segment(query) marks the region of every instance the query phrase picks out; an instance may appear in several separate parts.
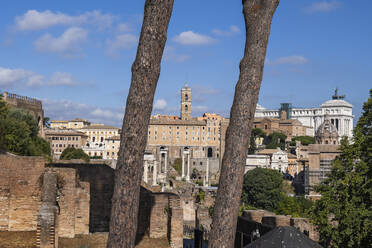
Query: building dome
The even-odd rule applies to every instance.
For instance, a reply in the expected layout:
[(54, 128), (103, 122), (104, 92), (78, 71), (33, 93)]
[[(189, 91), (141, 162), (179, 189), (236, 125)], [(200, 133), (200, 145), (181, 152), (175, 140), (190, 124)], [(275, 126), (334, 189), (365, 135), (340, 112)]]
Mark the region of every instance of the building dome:
[(351, 108), (353, 107), (352, 104), (351, 104), (344, 100), (340, 99), (332, 99), (327, 101), (321, 105), (322, 108), (329, 107), (346, 107)]
[(317, 143), (320, 144), (338, 144), (338, 139), (339, 137), (337, 128), (331, 123), (329, 119), (326, 119), (319, 127), (317, 131), (316, 132), (315, 138)]

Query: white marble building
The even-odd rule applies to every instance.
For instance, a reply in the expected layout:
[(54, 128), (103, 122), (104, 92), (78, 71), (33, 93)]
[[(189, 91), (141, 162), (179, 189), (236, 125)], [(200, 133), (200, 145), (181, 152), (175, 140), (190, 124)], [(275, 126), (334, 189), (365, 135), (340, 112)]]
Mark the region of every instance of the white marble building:
[(336, 89), (332, 99), (325, 102), (319, 107), (309, 108), (302, 108), (294, 107), (289, 103), (282, 103), (280, 109), (274, 110), (267, 109), (259, 105), (257, 105), (255, 116), (256, 117), (281, 118), (280, 114), (286, 113), (288, 119), (297, 119), (304, 125), (312, 128), (311, 136), (315, 136), (315, 134), (318, 128), (324, 121), (326, 116), (337, 129), (340, 138), (343, 136), (347, 136), (352, 139), (353, 133), (353, 124), (354, 116), (352, 112), (353, 105), (344, 100), (345, 96), (339, 96)]
[(284, 173), (288, 171), (288, 156), (287, 152), (283, 151), (279, 148), (278, 147), (276, 152), (272, 154), (271, 161), (271, 169), (274, 169)]
[(251, 154), (252, 155), (248, 155), (246, 159), (245, 172), (243, 173), (245, 173), (250, 170), (257, 168), (270, 168), (270, 157), (269, 155)]

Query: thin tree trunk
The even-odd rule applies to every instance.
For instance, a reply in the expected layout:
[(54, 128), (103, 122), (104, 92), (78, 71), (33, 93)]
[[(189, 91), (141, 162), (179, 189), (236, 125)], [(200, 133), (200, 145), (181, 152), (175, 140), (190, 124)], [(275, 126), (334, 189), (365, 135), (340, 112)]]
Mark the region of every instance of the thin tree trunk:
[(240, 72), (239, 79), (236, 85), (234, 99), (230, 114), (230, 122), (226, 134), (226, 141), (224, 157), (223, 157), (218, 189), (209, 241), (209, 248), (229, 248), (234, 246), (236, 227), (243, 181), (245, 162), (248, 150), (253, 120), (261, 84), (266, 53), (272, 18), (275, 11), (279, 3), (279, 0), (243, 0), (243, 12), (245, 20), (246, 30), (246, 39), (244, 56), (240, 63)]
[(147, 140), (148, 125), (152, 110), (154, 95), (160, 72), (160, 66), (167, 35), (167, 31), (173, 7), (174, 0), (146, 0), (144, 10), (144, 16), (140, 38), (135, 61), (132, 66), (132, 75), (131, 86), (128, 94), (121, 135), (121, 142), (117, 167), (115, 174), (115, 183), (112, 201), (112, 207), (109, 236), (107, 248), (131, 248), (135, 246), (139, 201), (140, 185), (143, 173), (143, 158)]

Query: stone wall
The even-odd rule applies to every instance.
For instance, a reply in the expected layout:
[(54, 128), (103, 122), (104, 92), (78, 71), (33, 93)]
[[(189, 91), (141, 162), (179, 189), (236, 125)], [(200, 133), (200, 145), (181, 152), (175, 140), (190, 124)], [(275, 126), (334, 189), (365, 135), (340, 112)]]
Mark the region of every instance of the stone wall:
[[(42, 204), (41, 194), (42, 180), (45, 171), (53, 173), (57, 176), (57, 195), (55, 203), (56, 213), (55, 227), (47, 229), (55, 228), (56, 237), (74, 238), (77, 234), (86, 234), (94, 232), (108, 232), (111, 210), (111, 201), (114, 184), (114, 169), (104, 164), (67, 163), (51, 164), (45, 166), (46, 162), (42, 157), (22, 157), (9, 154), (0, 154), (0, 231), (38, 231), (41, 243), (41, 226), (43, 218), (39, 218), (40, 222), (38, 227), (38, 214)], [(173, 248), (182, 247), (183, 235), (183, 211), (178, 195), (170, 193), (154, 193), (142, 187), (141, 191), (138, 234), (147, 234), (151, 237), (158, 238), (167, 238)]]
[[(87, 164), (81, 161), (82, 162), (67, 163), (63, 162), (50, 164), (47, 166), (58, 169), (58, 171), (75, 171), (75, 177), (79, 178), (79, 182), (83, 182), (79, 187), (79, 193), (85, 195), (85, 199), (89, 199), (88, 193), (90, 197), (90, 202), (81, 200), (79, 204), (81, 207), (89, 205), (89, 212), (87, 213), (81, 212), (81, 214), (85, 216), (89, 213), (89, 233), (100, 232), (108, 232), (111, 212), (111, 202), (114, 186), (114, 169), (104, 164)], [(81, 187), (85, 183), (89, 183), (89, 191)], [(72, 210), (75, 208), (75, 203), (69, 203)], [(79, 185), (75, 184), (75, 188)]]
[(167, 238), (172, 248), (181, 248), (183, 245), (183, 210), (180, 203), (180, 198), (178, 195), (170, 193), (155, 193), (143, 187), (142, 186), (140, 196), (140, 204), (138, 220), (139, 220), (137, 233), (139, 240), (145, 234), (152, 238)]
[[(41, 196), (42, 180), (46, 168), (45, 166), (46, 162), (44, 158), (40, 157), (32, 157), (18, 156), (8, 153), (0, 154), (0, 231), (36, 231), (37, 227), (38, 213), (42, 204)], [(57, 193), (59, 197), (57, 205), (58, 210), (57, 217), (57, 227), (56, 231), (60, 237), (74, 237), (75, 234), (87, 234), (89, 231), (89, 219), (90, 187), (89, 182), (81, 182), (74, 168), (52, 168), (52, 171), (57, 175), (59, 187)]]
[(45, 160), (40, 157), (25, 157), (8, 154), (0, 154), (0, 231), (31, 231), (36, 230), (37, 222), (37, 214), (41, 205), (41, 194), (40, 177), (44, 170)]

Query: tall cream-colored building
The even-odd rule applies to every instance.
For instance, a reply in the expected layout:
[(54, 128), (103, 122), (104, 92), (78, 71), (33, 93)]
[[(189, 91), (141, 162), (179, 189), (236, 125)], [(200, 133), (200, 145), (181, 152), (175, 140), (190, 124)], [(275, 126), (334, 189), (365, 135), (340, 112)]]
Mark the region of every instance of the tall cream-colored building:
[(103, 159), (115, 159), (115, 161), (118, 157), (119, 150), (120, 146), (120, 136), (118, 135), (119, 136), (114, 136), (106, 138), (105, 141), (105, 150), (103, 154)]
[(83, 149), (89, 156), (94, 157), (100, 157), (104, 158), (105, 154), (107, 154), (106, 147), (106, 139), (108, 139), (114, 136), (118, 136), (119, 134), (119, 128), (112, 126), (101, 124), (94, 124), (78, 129), (81, 131), (85, 133), (88, 137), (87, 141), (83, 148)]
[(186, 85), (181, 91), (181, 107), (180, 116), (160, 115), (151, 116), (148, 132), (147, 147), (150, 151), (160, 147), (167, 148), (169, 152), (169, 156), (173, 158), (180, 158), (182, 149), (194, 147), (194, 149), (198, 148), (198, 152), (195, 151), (194, 156), (201, 157), (211, 157), (220, 158), (224, 139), (221, 139), (224, 135), (228, 120), (217, 114), (206, 113), (200, 117), (192, 117), (191, 112), (191, 89)]
[[(182, 178), (188, 180), (192, 179), (192, 175), (195, 170), (199, 172), (201, 178), (193, 178), (197, 180), (204, 180), (206, 186), (209, 184), (209, 179), (217, 179), (220, 162), (223, 155), (226, 129), (228, 124), (228, 119), (217, 114), (207, 113), (199, 117), (192, 117), (191, 111), (192, 109), (192, 89), (186, 85), (181, 90), (180, 116), (160, 115), (152, 116), (148, 127), (147, 154), (152, 154), (153, 158), (156, 162), (156, 166), (146, 169), (149, 163), (145, 163), (145, 172), (155, 169), (157, 172), (152, 175), (158, 174), (160, 181), (166, 177), (168, 169), (175, 159), (182, 159)], [(157, 182), (156, 177), (151, 180)]]

